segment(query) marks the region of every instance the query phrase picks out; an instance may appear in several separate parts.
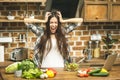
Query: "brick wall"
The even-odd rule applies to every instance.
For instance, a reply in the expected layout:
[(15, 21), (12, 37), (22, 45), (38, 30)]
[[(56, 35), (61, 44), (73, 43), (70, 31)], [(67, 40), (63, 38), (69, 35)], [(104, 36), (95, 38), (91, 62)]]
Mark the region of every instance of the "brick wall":
[[(90, 41), (90, 37), (93, 33), (94, 34), (100, 33), (103, 38), (106, 34), (106, 32), (110, 32), (112, 34), (113, 38), (116, 38), (120, 40), (120, 23), (118, 22), (84, 22), (83, 24), (72, 32), (67, 35), (69, 42), (71, 52), (70, 53), (72, 56), (73, 54), (80, 55), (82, 53), (83, 49), (85, 49), (87, 46), (89, 39)], [(11, 37), (13, 38), (13, 42), (11, 43), (0, 43), (0, 45), (4, 45), (5, 47), (5, 58), (9, 58), (8, 57), (10, 53), (14, 48), (25, 47), (29, 49), (29, 58), (31, 58), (33, 53), (33, 49), (35, 40), (36, 40), (36, 36), (28, 29), (26, 27), (23, 22), (0, 22), (0, 37)], [(15, 18), (20, 18), (22, 14), (23, 15), (25, 16), (26, 12), (29, 16), (31, 14), (35, 14), (36, 18), (42, 18), (42, 16), (44, 13), (44, 11), (45, 7), (40, 5), (37, 3), (4, 3), (0, 3), (0, 18), (6, 18), (6, 15), (7, 17), (9, 11), (11, 11), (13, 15), (18, 16)], [(120, 42), (117, 42), (112, 49), (113, 50), (118, 52), (119, 54), (120, 52)], [(19, 37), (20, 34), (24, 34), (26, 42), (20, 42)], [(101, 55), (104, 51), (103, 47), (104, 45), (102, 41), (100, 43), (101, 53)], [(41, 10), (38, 10), (38, 6), (39, 8)]]

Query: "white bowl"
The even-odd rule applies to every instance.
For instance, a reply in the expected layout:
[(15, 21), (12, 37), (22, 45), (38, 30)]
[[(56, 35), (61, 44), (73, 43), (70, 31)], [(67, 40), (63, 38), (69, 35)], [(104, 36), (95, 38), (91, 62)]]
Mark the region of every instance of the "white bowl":
[(8, 20), (14, 20), (15, 18), (15, 16), (7, 16)]

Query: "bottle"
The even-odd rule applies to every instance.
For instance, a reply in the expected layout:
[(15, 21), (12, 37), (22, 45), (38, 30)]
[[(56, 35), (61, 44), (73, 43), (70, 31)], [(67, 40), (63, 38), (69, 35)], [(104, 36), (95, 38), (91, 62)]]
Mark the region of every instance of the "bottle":
[(92, 48), (92, 41), (89, 41), (88, 48), (88, 60), (91, 60), (92, 58), (92, 51), (93, 53)]
[(100, 52), (99, 41), (95, 41), (96, 45), (96, 46), (94, 50), (94, 58), (99, 58), (100, 56)]

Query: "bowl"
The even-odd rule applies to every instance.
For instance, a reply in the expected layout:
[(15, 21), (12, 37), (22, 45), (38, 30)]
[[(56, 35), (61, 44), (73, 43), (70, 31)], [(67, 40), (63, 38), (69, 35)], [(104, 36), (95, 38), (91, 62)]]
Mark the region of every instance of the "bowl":
[(15, 18), (15, 16), (7, 16), (7, 19), (10, 20), (14, 20)]

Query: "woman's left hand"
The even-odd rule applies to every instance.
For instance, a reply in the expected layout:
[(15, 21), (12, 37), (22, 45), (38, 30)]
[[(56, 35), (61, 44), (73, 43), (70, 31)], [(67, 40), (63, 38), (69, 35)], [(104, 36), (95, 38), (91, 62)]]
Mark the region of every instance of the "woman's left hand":
[(58, 15), (60, 19), (60, 22), (64, 22), (63, 21), (62, 15), (60, 11), (57, 11)]

